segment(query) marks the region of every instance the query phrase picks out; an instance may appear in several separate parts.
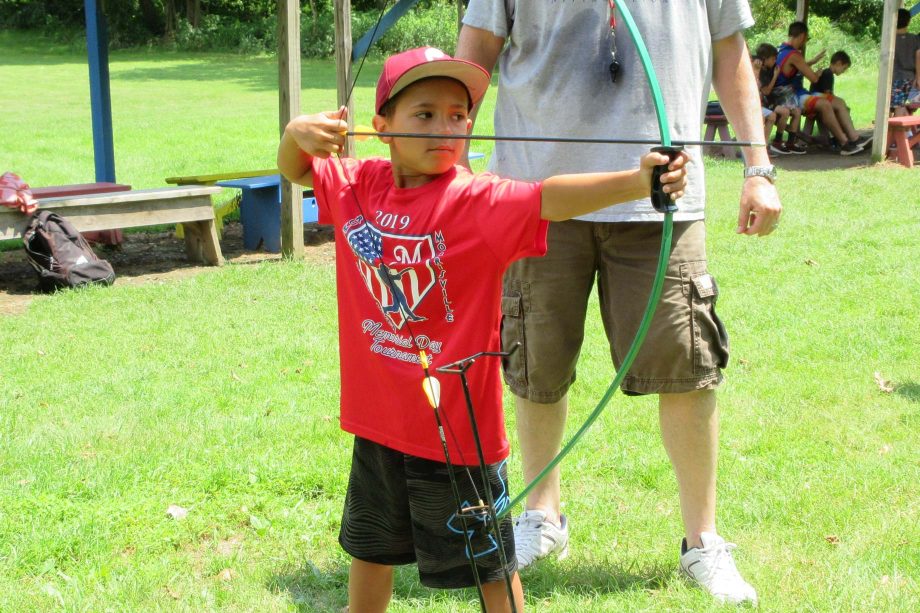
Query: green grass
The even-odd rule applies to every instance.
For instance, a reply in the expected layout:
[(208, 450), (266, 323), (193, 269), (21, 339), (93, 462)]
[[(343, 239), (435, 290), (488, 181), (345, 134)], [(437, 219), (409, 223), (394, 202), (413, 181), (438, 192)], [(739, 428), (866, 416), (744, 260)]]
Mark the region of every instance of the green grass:
[[(334, 275), (331, 266), (283, 261), (218, 268), (184, 280), (67, 292), (36, 298), (25, 313), (0, 320), (0, 610), (334, 611), (346, 603), (347, 559), (336, 540), (349, 463), (349, 438), (339, 430)], [(886, 166), (822, 172), (784, 172), (780, 182), (786, 212), (779, 232), (766, 240), (735, 236), (740, 164), (708, 160), (710, 264), (723, 292), (718, 307), (732, 334), (732, 359), (720, 397), (722, 420), (719, 493), (719, 530), (738, 544), (737, 562), (769, 611), (907, 611), (920, 609), (920, 324), (916, 236), (920, 215), (907, 193), (918, 171)], [(660, 442), (654, 398), (617, 398), (563, 465), (565, 510), (572, 522), (572, 555), (564, 563), (548, 562), (522, 574), (530, 611), (718, 610), (674, 573), (681, 526), (674, 478)], [(271, 166), (277, 135), (273, 61), (232, 56), (115, 53), (112, 70), (119, 180), (141, 187), (161, 185), (165, 176)], [(36, 185), (91, 180), (92, 166), (83, 59), (54, 49), (34, 57), (22, 51), (24, 39), (0, 37), (0, 85), (20, 98), (0, 115), (0, 169), (14, 169)], [(613, 375), (600, 322), (593, 310), (571, 404), (570, 433), (583, 420)], [(410, 567), (398, 571), (392, 611), (475, 611), (475, 594), (427, 591)], [(330, 65), (304, 65), (304, 111), (325, 110), (334, 97)], [(356, 108), (369, 107), (377, 64), (363, 70)], [(185, 520), (168, 519), (166, 509), (174, 504), (190, 510)], [(521, 488), (519, 458), (512, 456), (512, 490)], [(876, 372), (897, 386), (888, 394), (875, 383)]]

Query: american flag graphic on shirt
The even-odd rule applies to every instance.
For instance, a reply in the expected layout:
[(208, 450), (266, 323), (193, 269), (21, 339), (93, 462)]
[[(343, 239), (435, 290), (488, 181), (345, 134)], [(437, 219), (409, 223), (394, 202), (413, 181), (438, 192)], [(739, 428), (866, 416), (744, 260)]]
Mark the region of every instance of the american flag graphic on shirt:
[(436, 274), (430, 262), (435, 256), (433, 237), (429, 235), (418, 236), (400, 235), (382, 231), (367, 222), (360, 225), (347, 232), (346, 236), (349, 245), (356, 256), (359, 271), (369, 291), (376, 301), (383, 314), (394, 328), (401, 329), (407, 321), (421, 321), (426, 318), (416, 313), (424, 299), (435, 285)]

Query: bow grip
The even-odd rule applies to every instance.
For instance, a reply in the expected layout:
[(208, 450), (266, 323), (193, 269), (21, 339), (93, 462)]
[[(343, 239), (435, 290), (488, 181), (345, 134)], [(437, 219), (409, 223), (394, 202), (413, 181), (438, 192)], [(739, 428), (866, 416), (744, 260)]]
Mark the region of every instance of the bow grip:
[(663, 186), (660, 179), (662, 174), (668, 172), (668, 164), (675, 159), (678, 155), (683, 150), (683, 146), (658, 146), (651, 149), (651, 151), (663, 153), (669, 157), (669, 163), (655, 166), (653, 170), (651, 192), (651, 202), (656, 211), (663, 213), (675, 212), (679, 209), (671, 199), (669, 194), (663, 191)]

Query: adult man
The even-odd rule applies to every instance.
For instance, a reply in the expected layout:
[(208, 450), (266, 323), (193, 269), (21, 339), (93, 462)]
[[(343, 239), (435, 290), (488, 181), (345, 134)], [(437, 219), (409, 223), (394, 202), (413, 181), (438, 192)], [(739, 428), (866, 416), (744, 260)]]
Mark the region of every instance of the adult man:
[(841, 145), (840, 154), (846, 156), (860, 153), (868, 143), (870, 139), (861, 139), (855, 129), (848, 108), (843, 100), (831, 94), (813, 94), (804, 88), (802, 77), (808, 78), (811, 83), (818, 83), (821, 77), (810, 66), (823, 56), (823, 52), (810, 61), (806, 61), (802, 51), (809, 38), (807, 25), (803, 22), (793, 22), (788, 28), (788, 40), (779, 47), (776, 64), (779, 69), (777, 80), (773, 91), (774, 95), (781, 97), (785, 94), (806, 113), (816, 113), (821, 121), (834, 136)]
[[(613, 359), (618, 365), (635, 333), (651, 287), (661, 236), (661, 218), (645, 200), (550, 226), (547, 261), (522, 260), (506, 272), (503, 305), (503, 342), (527, 341), (505, 366), (505, 377), (515, 395), (518, 430), (525, 480), (531, 481), (559, 450), (565, 424), (567, 388), (574, 380), (588, 298), (596, 276)], [(607, 1), (541, 2), (506, 0), (470, 0), (456, 53), (491, 70), (500, 58), (500, 81), (495, 118), (495, 134), (588, 137), (659, 138), (650, 92), (635, 49), (621, 19), (616, 20), (615, 37), (611, 37), (611, 16)], [(675, 215), (675, 240), (663, 297), (643, 348), (622, 387), (629, 394), (659, 394), (661, 433), (678, 480), (685, 534), (680, 557), (681, 569), (719, 599), (733, 602), (756, 601), (755, 590), (742, 579), (732, 561), (729, 544), (715, 533), (715, 503), (718, 418), (714, 393), (727, 359), (727, 339), (713, 309), (717, 288), (706, 268), (702, 159), (693, 147), (688, 187)], [(705, 2), (629, 2), (629, 6), (648, 46), (660, 81), (675, 138), (698, 138), (704, 103), (712, 80), (739, 140), (761, 141), (763, 132), (758, 92), (741, 31), (753, 23), (747, 0), (709, 0)], [(498, 142), (490, 168), (520, 179), (539, 179), (559, 170), (586, 172), (632, 166), (645, 147)], [(566, 519), (560, 512), (560, 476), (557, 468), (531, 494), (514, 530), (520, 567), (551, 553), (565, 555), (568, 537)], [(747, 163), (737, 232), (749, 235), (766, 236), (776, 227), (781, 210), (765, 146), (745, 151)], [(621, 67), (615, 81), (611, 77), (611, 50)]]

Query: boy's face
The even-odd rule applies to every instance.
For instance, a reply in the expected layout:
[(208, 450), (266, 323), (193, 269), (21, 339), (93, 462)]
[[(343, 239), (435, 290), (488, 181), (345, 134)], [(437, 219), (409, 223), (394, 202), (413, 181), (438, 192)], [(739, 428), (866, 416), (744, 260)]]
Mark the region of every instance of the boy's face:
[(765, 58), (763, 61), (763, 65), (767, 68), (771, 68), (775, 67), (776, 63), (777, 56), (770, 56), (772, 57)]
[[(458, 135), (468, 134), (472, 124), (468, 112), (469, 96), (465, 87), (456, 80), (448, 78), (429, 78), (410, 85), (400, 93), (395, 101), (395, 107), (386, 116), (374, 115), (374, 127), (378, 131)], [(449, 170), (459, 161), (465, 146), (464, 140), (457, 139), (382, 137), (382, 141), (390, 145), (391, 158), (398, 185), (409, 187), (426, 183)], [(400, 181), (401, 176), (405, 180), (403, 185)]]
[(830, 67), (834, 75), (837, 76), (841, 75), (846, 72), (849, 67), (849, 65), (843, 62), (835, 62), (830, 64)]

